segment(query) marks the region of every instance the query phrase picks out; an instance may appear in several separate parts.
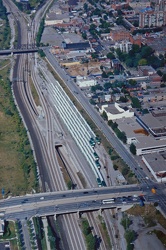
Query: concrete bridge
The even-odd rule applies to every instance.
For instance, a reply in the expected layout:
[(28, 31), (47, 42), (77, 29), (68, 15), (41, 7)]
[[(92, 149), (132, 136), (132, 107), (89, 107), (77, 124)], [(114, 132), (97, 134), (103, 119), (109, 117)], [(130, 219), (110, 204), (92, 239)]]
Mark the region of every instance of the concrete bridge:
[[(0, 200), (0, 214), (3, 214), (4, 219), (8, 220), (13, 219), (28, 219), (34, 216), (43, 216), (64, 214), (77, 212), (78, 214), (82, 212), (98, 210), (106, 209), (111, 208), (122, 208), (126, 206), (132, 206), (132, 205), (140, 202), (139, 195), (144, 195), (149, 202), (149, 196), (153, 196), (150, 201), (154, 202), (158, 198), (146, 192), (141, 191), (139, 186), (135, 185), (128, 185), (130, 186), (116, 187), (112, 187), (89, 189), (76, 190), (53, 192), (48, 193), (32, 194), (28, 194), (24, 196), (7, 198), (7, 199)], [(102, 201), (108, 199), (113, 199), (113, 201), (106, 203)]]

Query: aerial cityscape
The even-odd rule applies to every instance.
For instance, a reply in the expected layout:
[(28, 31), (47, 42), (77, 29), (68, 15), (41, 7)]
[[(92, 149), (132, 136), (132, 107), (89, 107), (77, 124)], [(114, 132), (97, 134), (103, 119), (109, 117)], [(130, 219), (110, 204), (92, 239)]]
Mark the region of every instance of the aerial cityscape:
[(122, 1), (104, 0), (0, 0), (0, 250), (149, 250), (166, 250), (166, 244), (166, 0), (126, 0)]

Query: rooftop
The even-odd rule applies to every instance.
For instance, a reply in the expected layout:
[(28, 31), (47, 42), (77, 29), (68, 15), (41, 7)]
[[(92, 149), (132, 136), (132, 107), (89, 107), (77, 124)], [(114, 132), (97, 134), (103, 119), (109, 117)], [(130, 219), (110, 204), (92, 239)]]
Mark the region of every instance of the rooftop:
[(148, 154), (143, 156), (144, 158), (149, 164), (155, 173), (156, 172), (162, 171), (166, 170), (166, 161), (162, 155), (163, 154), (158, 153), (154, 153), (152, 154)]
[(165, 136), (166, 134), (166, 111), (164, 110), (155, 110), (151, 112), (153, 113), (144, 114), (143, 116), (140, 116), (136, 119), (138, 119), (138, 122), (142, 122), (147, 128), (148, 126), (149, 131), (155, 136)]
[(124, 112), (122, 111), (121, 113), (115, 106), (115, 104), (112, 104), (108, 105), (108, 107), (103, 108), (108, 112), (112, 114), (119, 114)]
[(65, 18), (69, 18), (69, 14), (67, 13), (62, 14), (58, 14), (51, 12), (52, 13), (48, 13), (46, 16), (46, 20), (61, 20), (59, 19), (63, 20)]
[(136, 148), (139, 149), (149, 148), (162, 147), (166, 146), (166, 140), (155, 140), (154, 137), (153, 137), (149, 135), (150, 136), (140, 136), (138, 139), (138, 143), (136, 144)]
[(127, 138), (131, 138), (133, 137), (137, 138), (138, 137), (143, 136), (143, 130), (142, 128), (136, 120), (136, 118), (134, 117), (130, 118), (125, 118), (119, 119), (116, 121), (120, 130), (125, 132), (127, 137)]

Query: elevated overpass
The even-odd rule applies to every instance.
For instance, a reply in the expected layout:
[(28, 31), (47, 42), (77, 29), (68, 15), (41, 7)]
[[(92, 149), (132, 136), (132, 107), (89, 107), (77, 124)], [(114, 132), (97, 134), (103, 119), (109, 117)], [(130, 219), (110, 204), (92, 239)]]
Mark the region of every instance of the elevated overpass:
[[(19, 197), (13, 197), (1, 200), (0, 201), (0, 213), (4, 213), (4, 219), (8, 220), (11, 219), (23, 219), (28, 218), (35, 216), (39, 216), (56, 215), (69, 213), (89, 211), (97, 210), (101, 209), (117, 207), (117, 208), (122, 207), (127, 205), (131, 206), (134, 204), (139, 202), (139, 200), (133, 200), (132, 197), (142, 195), (148, 198), (148, 192), (141, 191), (139, 186), (135, 185), (129, 185), (130, 186), (100, 188), (64, 191), (52, 192), (48, 193), (32, 194)], [(115, 202), (106, 204), (103, 204), (102, 201), (111, 198), (115, 198)], [(127, 197), (130, 196), (130, 199), (127, 199), (125, 203), (123, 202), (122, 197)], [(152, 200), (157, 198), (153, 196)]]
[(20, 54), (29, 53), (33, 53), (38, 52), (39, 48), (35, 47), (37, 48), (26, 48), (22, 49), (24, 48), (18, 49), (12, 49), (4, 50), (0, 50), (0, 56), (14, 54)]

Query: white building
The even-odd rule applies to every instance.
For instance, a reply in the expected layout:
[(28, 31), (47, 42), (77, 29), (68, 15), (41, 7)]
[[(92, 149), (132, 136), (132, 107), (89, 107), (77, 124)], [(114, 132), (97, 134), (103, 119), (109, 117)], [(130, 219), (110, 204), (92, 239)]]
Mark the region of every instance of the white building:
[(154, 11), (152, 10), (148, 11), (144, 10), (143, 12), (140, 12), (139, 17), (139, 27), (142, 28), (146, 26), (151, 27), (151, 26), (156, 27), (161, 27), (165, 25), (166, 23), (165, 17), (166, 11)]
[(139, 155), (148, 154), (158, 152), (165, 151), (166, 149), (166, 140), (157, 140), (153, 138), (155, 137), (149, 136), (141, 136), (143, 137), (139, 137), (138, 142), (135, 144), (136, 148), (136, 154)]
[(78, 76), (76, 79), (77, 79), (77, 85), (80, 87), (88, 87), (95, 86), (97, 83), (97, 81), (93, 79), (89, 79), (85, 77)]
[(117, 49), (119, 48), (122, 52), (124, 52), (128, 53), (132, 48), (132, 43), (128, 41), (124, 41), (116, 43), (115, 44), (114, 48)]
[(150, 154), (142, 156), (142, 159), (146, 166), (150, 171), (154, 177), (157, 181), (158, 182), (166, 182), (166, 152), (165, 154), (153, 153), (154, 154)]
[(130, 107), (124, 107), (124, 108), (119, 104), (115, 102), (115, 103), (110, 105), (106, 104), (107, 105), (102, 105), (99, 111), (101, 113), (103, 113), (105, 111), (108, 117), (108, 120), (114, 120), (123, 118), (132, 117), (134, 116), (134, 112), (133, 111), (132, 112)]

